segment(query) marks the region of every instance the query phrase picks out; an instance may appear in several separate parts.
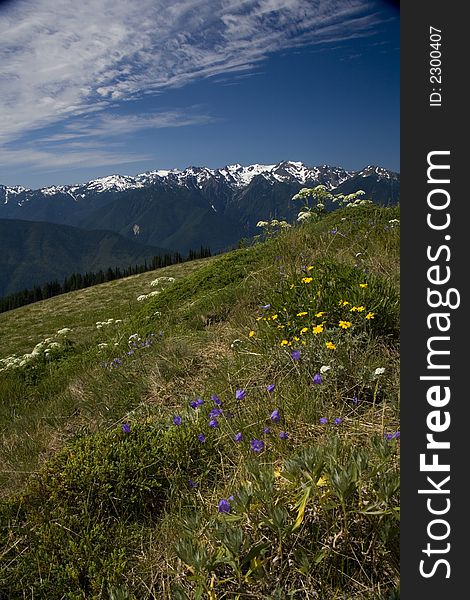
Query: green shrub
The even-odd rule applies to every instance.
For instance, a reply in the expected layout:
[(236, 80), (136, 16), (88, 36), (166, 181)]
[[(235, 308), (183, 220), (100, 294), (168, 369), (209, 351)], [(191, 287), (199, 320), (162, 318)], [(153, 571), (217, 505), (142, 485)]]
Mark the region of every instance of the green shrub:
[(190, 424), (166, 429), (136, 424), (127, 434), (120, 430), (82, 436), (52, 459), (31, 483), (26, 491), (17, 501), (4, 504), (2, 510), (2, 527), (9, 535), (6, 562), (0, 574), (0, 597), (21, 598), (24, 590), (31, 589), (45, 598), (105, 598), (108, 586), (121, 583), (139, 545), (143, 527), (157, 521), (167, 501), (176, 498), (188, 484), (188, 478), (207, 468), (212, 460), (211, 443), (201, 444)]

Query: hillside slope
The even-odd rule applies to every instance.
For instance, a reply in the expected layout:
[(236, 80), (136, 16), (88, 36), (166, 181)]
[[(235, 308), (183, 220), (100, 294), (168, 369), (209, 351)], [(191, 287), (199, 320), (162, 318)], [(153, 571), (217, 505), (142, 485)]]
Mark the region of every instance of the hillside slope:
[[(0, 525), (5, 533), (0, 562), (0, 598), (21, 599), (24, 593), (53, 600), (65, 597), (99, 600), (277, 598), (389, 600), (399, 594), (399, 208), (367, 206), (337, 210), (316, 223), (304, 223), (258, 244), (210, 259), (175, 266), (52, 299), (5, 314), (4, 331), (15, 331), (17, 352), (0, 361), (0, 446), (1, 480)], [(24, 353), (27, 324), (41, 305), (41, 325)], [(68, 316), (66, 302), (76, 310)]]

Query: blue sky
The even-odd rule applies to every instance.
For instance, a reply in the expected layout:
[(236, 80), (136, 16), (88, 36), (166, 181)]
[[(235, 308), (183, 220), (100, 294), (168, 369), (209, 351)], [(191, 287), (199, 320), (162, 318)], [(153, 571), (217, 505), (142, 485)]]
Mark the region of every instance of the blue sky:
[(215, 168), (230, 164), (273, 164), (285, 159), (301, 161), (310, 166), (328, 164), (356, 170), (372, 163), (399, 171), (399, 13), (396, 2), (356, 0), (236, 0), (80, 0), (11, 0), (0, 3), (0, 184), (35, 188), (55, 184), (78, 183), (114, 173), (132, 175), (154, 169), (182, 169), (191, 165)]

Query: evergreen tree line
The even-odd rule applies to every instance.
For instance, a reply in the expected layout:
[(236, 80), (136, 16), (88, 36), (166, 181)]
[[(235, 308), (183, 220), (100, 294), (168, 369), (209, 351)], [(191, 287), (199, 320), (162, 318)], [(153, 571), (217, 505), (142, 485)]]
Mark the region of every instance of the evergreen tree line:
[(154, 256), (149, 262), (145, 261), (144, 264), (131, 266), (123, 269), (119, 267), (111, 268), (104, 270), (100, 269), (98, 272), (74, 273), (64, 279), (62, 283), (56, 280), (11, 294), (0, 298), (0, 313), (68, 292), (77, 290), (114, 280), (184, 262), (211, 256), (210, 248), (201, 246), (199, 250), (190, 250), (185, 260), (178, 251), (172, 254), (158, 255)]

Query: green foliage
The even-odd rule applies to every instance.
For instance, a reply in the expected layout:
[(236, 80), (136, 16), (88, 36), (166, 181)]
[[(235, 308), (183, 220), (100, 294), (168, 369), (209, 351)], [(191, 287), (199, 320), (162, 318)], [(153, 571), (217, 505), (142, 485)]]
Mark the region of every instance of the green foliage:
[[(236, 491), (228, 514), (207, 514), (205, 518), (187, 519), (182, 523), (183, 534), (175, 546), (182, 566), (175, 574), (188, 597), (196, 597), (199, 592), (218, 594), (255, 593), (264, 598), (278, 587), (289, 597), (297, 589), (309, 590), (310, 597), (328, 598), (333, 587), (351, 589), (351, 580), (362, 580), (365, 571), (370, 583), (382, 579), (390, 561), (398, 565), (399, 543), (397, 532), (398, 508), (398, 482), (397, 465), (389, 459), (396, 454), (396, 442), (388, 442), (388, 453), (376, 453), (382, 442), (374, 438), (372, 445), (356, 448), (334, 437), (322, 446), (308, 446), (275, 469), (270, 465), (249, 464), (245, 483)], [(333, 547), (327, 544), (325, 540), (333, 540)]]

